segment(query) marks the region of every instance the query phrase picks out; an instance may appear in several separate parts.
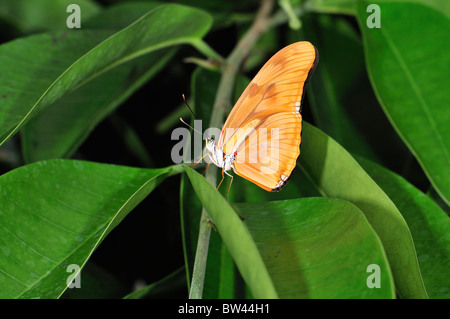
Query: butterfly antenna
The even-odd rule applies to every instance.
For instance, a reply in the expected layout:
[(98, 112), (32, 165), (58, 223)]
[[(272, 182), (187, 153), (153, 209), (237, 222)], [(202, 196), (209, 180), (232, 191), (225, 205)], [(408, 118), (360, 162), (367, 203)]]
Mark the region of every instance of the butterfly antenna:
[(182, 94), (182, 97), (186, 105), (192, 114), (193, 114), (194, 118), (194, 119), (198, 119), (197, 118), (195, 114), (187, 102), (184, 94)]
[[(196, 119), (196, 115), (195, 114), (191, 108), (188, 104), (187, 102), (184, 94), (182, 94), (183, 99), (186, 105), (194, 117), (194, 119)], [(180, 117), (180, 121), (190, 128), (194, 131), (201, 134), (203, 133), (199, 131), (194, 129), (192, 126), (187, 123)]]
[(184, 124), (190, 128), (194, 131), (200, 134), (201, 134), (203, 133), (195, 129), (190, 125), (187, 123), (180, 117), (180, 121)]

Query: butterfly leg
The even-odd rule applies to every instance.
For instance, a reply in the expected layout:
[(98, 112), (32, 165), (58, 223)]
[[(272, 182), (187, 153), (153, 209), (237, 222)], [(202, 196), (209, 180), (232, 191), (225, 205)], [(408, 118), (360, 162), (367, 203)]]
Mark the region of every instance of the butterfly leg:
[(228, 202), (228, 195), (231, 188), (231, 183), (232, 185), (233, 179), (234, 177), (231, 175), (227, 174), (230, 176), (231, 176), (231, 178), (229, 186), (227, 191), (227, 195), (226, 198)]
[(208, 163), (205, 169), (202, 174), (203, 176), (205, 174), (210, 165), (210, 163)]
[[(198, 160), (198, 161), (188, 167), (193, 167), (199, 164), (203, 159), (205, 157), (209, 154), (208, 153), (206, 154)], [(208, 165), (209, 167), (209, 164)]]
[(223, 182), (224, 174), (224, 173), (229, 176), (231, 177), (230, 183), (227, 191), (227, 195), (226, 196), (228, 202), (228, 196), (231, 186), (233, 179), (233, 175), (232, 175), (228, 173), (224, 170), (222, 170), (222, 176), (223, 176), (222, 180)]
[(219, 189), (224, 179), (224, 170), (222, 170), (222, 178), (219, 184), (216, 189), (217, 191)]
[(217, 230), (213, 221), (211, 220), (213, 219), (207, 218), (206, 221), (207, 224), (211, 227), (217, 232)]

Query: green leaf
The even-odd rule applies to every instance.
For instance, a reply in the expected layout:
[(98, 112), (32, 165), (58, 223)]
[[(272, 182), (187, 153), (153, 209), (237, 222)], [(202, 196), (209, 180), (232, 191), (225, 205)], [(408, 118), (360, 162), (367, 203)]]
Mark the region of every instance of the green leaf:
[(197, 195), (202, 203), (203, 207), (207, 210), (213, 221), (221, 237), (234, 260), (242, 276), (251, 290), (254, 298), (277, 298), (277, 294), (260, 254), (248, 230), (242, 223), (240, 218), (229, 204), (215, 189), (206, 179), (189, 167), (185, 166), (186, 172)]
[(163, 4), (165, 2), (151, 1), (147, 2), (137, 1), (129, 1), (125, 2), (121, 2), (112, 4), (103, 9), (103, 10), (87, 20), (83, 24), (83, 28), (95, 29), (99, 29), (118, 28), (116, 29), (124, 28), (150, 11)]
[(305, 10), (321, 13), (343, 14), (354, 15), (356, 12), (357, 0), (312, 0), (308, 1), (305, 1)]
[[(205, 274), (205, 278), (203, 290), (203, 299), (224, 299), (237, 298), (242, 294), (241, 287), (235, 286), (239, 280), (235, 265), (229, 253), (217, 232), (211, 231)], [(187, 176), (183, 174), (181, 181), (180, 195), (181, 211), (180, 213), (183, 238), (183, 245), (186, 269), (186, 277), (189, 290), (190, 290), (191, 273), (192, 273), (197, 246), (202, 206)]]
[(413, 186), (400, 176), (368, 160), (361, 157), (357, 157), (358, 161), (366, 171), (383, 190), (395, 204), (407, 222), (411, 232), (417, 252), (420, 267), (426, 289), (430, 298), (438, 298), (449, 299), (450, 295), (450, 270), (449, 266), (450, 254), (450, 220), (444, 211), (426, 195)]
[[(258, 203), (245, 203), (233, 205), (241, 215), (259, 249), (280, 298), (331, 298), (335, 299), (348, 298), (394, 298), (395, 294), (392, 276), (381, 242), (361, 211), (351, 203), (338, 199), (316, 198), (305, 198), (292, 200)], [(371, 273), (366, 269), (373, 264), (380, 266), (380, 289), (371, 289), (366, 285), (367, 279)]]
[(0, 298), (57, 298), (65, 291), (67, 278), (71, 273), (67, 272), (68, 265), (75, 264), (82, 268), (94, 250), (111, 230), (160, 183), (167, 177), (180, 171), (180, 166), (157, 169), (142, 169), (80, 161), (64, 160), (52, 160), (26, 165), (0, 176)]
[[(0, 58), (2, 62), (0, 66), (1, 110), (3, 115), (0, 119), (0, 145), (9, 138), (33, 116), (71, 91), (114, 67), (150, 52), (178, 44), (191, 44), (206, 49), (200, 38), (206, 34), (211, 24), (211, 16), (199, 10), (177, 5), (164, 5), (151, 11), (131, 25), (119, 31), (100, 43), (111, 32), (91, 31), (61, 32), (50, 34), (44, 34), (10, 42), (0, 47)], [(36, 52), (31, 57), (28, 52)], [(39, 75), (38, 80), (32, 74)]]
[(0, 18), (4, 19), (24, 33), (46, 30), (58, 30), (67, 29), (66, 19), (73, 13), (67, 11), (67, 7), (71, 4), (76, 4), (80, 6), (81, 16), (81, 27), (84, 28), (83, 20), (88, 19), (100, 11), (100, 7), (95, 1), (87, 0), (78, 0), (75, 2), (71, 0), (41, 0), (37, 1), (33, 0), (4, 0), (0, 2)]
[[(450, 57), (450, 44), (447, 40), (450, 29), (448, 6), (440, 8), (435, 4), (439, 1), (369, 1), (358, 1), (358, 20), (363, 37), (368, 71), (376, 94), (385, 112), (400, 136), (415, 156), (433, 185), (442, 197), (450, 203), (450, 132), (450, 111), (448, 107), (450, 101), (446, 90), (450, 85), (449, 73)], [(365, 23), (369, 15), (366, 11), (368, 4), (378, 4), (381, 12), (381, 28), (368, 28)]]
[(354, 158), (337, 143), (318, 129), (305, 122), (303, 126), (302, 151), (299, 162), (300, 166), (324, 196), (344, 199), (356, 205), (363, 213), (382, 241), (385, 250), (394, 276), (396, 289), (401, 298), (426, 298), (427, 296), (421, 276), (412, 237), (407, 224), (395, 205), (382, 190), (358, 164)]

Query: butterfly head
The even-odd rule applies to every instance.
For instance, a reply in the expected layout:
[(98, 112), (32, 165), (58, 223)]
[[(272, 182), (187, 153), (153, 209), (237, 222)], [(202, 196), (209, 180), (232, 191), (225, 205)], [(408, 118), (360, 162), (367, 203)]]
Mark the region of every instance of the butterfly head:
[(211, 137), (206, 139), (206, 149), (209, 153), (213, 153), (215, 148), (216, 144), (214, 137)]
[(211, 160), (216, 166), (221, 167), (222, 161), (221, 162), (221, 157), (218, 153), (219, 150), (216, 147), (216, 143), (214, 137), (211, 137), (206, 139), (206, 147), (205, 145), (206, 151)]

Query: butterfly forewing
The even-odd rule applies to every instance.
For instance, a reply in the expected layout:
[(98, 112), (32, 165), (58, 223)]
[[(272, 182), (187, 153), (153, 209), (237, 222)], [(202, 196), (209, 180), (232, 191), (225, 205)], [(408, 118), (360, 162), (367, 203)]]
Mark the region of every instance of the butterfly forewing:
[(310, 71), (313, 66), (316, 59), (316, 51), (313, 45), (308, 42), (305, 41), (292, 44), (284, 48), (275, 54), (261, 69), (253, 79), (241, 96), (230, 113), (224, 125), (224, 130), (218, 145), (219, 148), (226, 145), (232, 134), (232, 130), (225, 131), (226, 128), (238, 128), (255, 117), (265, 112), (272, 113), (283, 111), (297, 111), (302, 98), (304, 85)]

